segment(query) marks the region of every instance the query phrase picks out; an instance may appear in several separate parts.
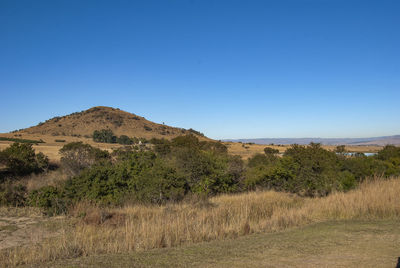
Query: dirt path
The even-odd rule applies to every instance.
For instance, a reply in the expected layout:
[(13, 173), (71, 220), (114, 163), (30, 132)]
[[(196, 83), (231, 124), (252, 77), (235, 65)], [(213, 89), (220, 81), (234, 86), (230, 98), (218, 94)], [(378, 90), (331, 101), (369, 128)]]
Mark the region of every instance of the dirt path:
[(22, 217), (4, 216), (0, 214), (0, 250), (12, 247), (25, 245), (32, 243), (36, 243), (40, 241), (45, 238), (52, 237), (58, 234), (56, 231), (51, 231), (49, 227), (50, 220), (48, 218), (40, 217)]

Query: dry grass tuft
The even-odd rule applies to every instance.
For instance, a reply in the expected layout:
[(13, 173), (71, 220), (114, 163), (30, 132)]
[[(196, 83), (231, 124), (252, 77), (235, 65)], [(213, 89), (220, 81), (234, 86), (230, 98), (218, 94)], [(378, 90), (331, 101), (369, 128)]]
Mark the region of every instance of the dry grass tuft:
[[(301, 198), (295, 195), (270, 191), (245, 193), (234, 195), (224, 195), (212, 198), (208, 201), (213, 205), (199, 205), (198, 202), (154, 206), (132, 205), (110, 210), (104, 210), (84, 204), (77, 208), (75, 213), (85, 213), (84, 217), (93, 217), (94, 220), (84, 220), (76, 226), (72, 232), (64, 230), (58, 238), (34, 246), (3, 251), (0, 257), (0, 262), (14, 265), (25, 263), (31, 264), (64, 258), (85, 255), (138, 251), (155, 248), (179, 246), (183, 244), (237, 237), (237, 236), (260, 232), (272, 232), (316, 222), (331, 220), (354, 219), (395, 219), (400, 218), (400, 182), (399, 178), (384, 180), (378, 179), (365, 182), (358, 189), (345, 193), (336, 193), (324, 198)], [(118, 224), (105, 224), (113, 218), (118, 218)], [(108, 215), (108, 219), (102, 220), (103, 215)]]

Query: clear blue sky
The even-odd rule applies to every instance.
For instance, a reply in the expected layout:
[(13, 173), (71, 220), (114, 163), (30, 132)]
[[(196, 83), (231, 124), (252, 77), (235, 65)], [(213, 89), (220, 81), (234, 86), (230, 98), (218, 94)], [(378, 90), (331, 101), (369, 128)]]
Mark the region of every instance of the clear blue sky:
[(197, 129), (214, 138), (308, 137), (363, 137), (400, 134), (400, 1), (304, 0), (286, 1), (224, 0), (94, 1), (85, 0), (47, 1), (0, 0), (0, 133), (34, 125), (53, 116), (63, 115), (100, 105), (116, 107), (145, 117), (150, 120), (180, 127)]

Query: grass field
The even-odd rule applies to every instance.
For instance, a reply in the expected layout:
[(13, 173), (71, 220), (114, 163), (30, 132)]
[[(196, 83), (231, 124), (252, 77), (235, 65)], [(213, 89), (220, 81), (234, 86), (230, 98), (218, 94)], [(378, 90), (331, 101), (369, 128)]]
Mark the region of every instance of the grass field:
[(367, 221), (352, 220), (348, 221), (336, 221), (314, 224), (281, 232), (262, 234), (255, 234), (233, 239), (188, 245), (176, 248), (158, 249), (141, 252), (137, 252), (126, 254), (110, 254), (70, 259), (46, 264), (42, 267), (191, 267), (395, 267), (400, 253), (400, 224), (394, 220), (373, 220)]

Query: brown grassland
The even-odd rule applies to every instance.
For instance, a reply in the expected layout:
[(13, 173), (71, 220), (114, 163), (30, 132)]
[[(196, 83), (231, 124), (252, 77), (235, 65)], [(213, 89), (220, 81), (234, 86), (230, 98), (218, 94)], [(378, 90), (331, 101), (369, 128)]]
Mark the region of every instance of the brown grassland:
[[(100, 255), (151, 252), (151, 249), (181, 247), (185, 250), (201, 242), (216, 241), (230, 241), (245, 236), (261, 239), (257, 234), (280, 233), (286, 230), (291, 232), (281, 235), (288, 248), (296, 247), (298, 232), (293, 230), (300, 227), (308, 230), (306, 226), (334, 221), (340, 222), (362, 220), (370, 223), (382, 221), (393, 223), (400, 219), (400, 178), (383, 179), (375, 178), (364, 182), (356, 189), (346, 193), (338, 192), (322, 198), (305, 198), (290, 194), (271, 191), (252, 192), (233, 195), (221, 195), (207, 200), (195, 199), (180, 203), (160, 206), (128, 205), (118, 208), (101, 208), (82, 203), (74, 207), (69, 216), (65, 217), (62, 224), (57, 225), (57, 236), (24, 246), (9, 248), (1, 251), (0, 261), (4, 266), (21, 265), (33, 266), (65, 261), (69, 258), (85, 257), (89, 258)], [(393, 247), (399, 248), (399, 229), (393, 229), (395, 233), (388, 233), (385, 240), (394, 242)], [(335, 230), (324, 231), (325, 238), (330, 237)], [(293, 234), (293, 244), (290, 246), (290, 239), (285, 235)], [(276, 244), (279, 249), (279, 241), (274, 240)], [(249, 263), (242, 265), (249, 267)], [(337, 242), (339, 248), (341, 242)], [(324, 240), (323, 236), (319, 239)]]

